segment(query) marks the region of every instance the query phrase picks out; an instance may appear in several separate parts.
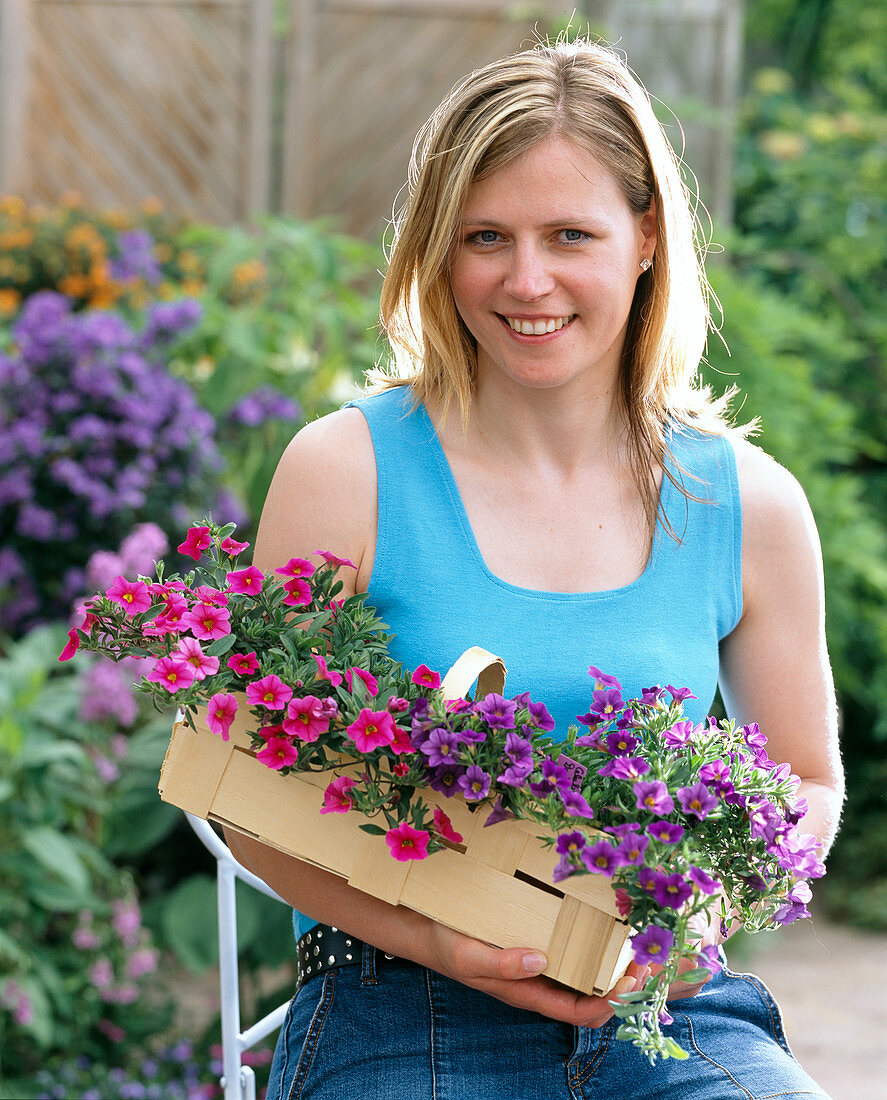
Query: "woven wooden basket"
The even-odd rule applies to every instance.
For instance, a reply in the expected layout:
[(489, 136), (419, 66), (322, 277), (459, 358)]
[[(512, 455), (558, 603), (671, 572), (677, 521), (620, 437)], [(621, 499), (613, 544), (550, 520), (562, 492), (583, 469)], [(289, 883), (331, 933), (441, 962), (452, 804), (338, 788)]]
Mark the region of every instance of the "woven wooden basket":
[[(163, 765), (159, 788), (162, 799), (201, 818), (213, 820), (347, 879), (351, 886), (393, 904), (402, 904), (461, 932), (499, 947), (528, 947), (544, 951), (549, 963), (546, 975), (583, 993), (606, 992), (623, 973), (631, 956), (628, 926), (619, 918), (609, 880), (597, 875), (574, 876), (555, 885), (551, 880), (558, 855), (536, 838), (541, 826), (510, 819), (484, 829), (487, 811), (471, 812), (461, 796), (446, 797), (428, 788), (421, 793), (429, 804), (442, 806), (464, 842), (423, 859), (399, 863), (391, 856), (384, 837), (369, 835), (358, 827), (368, 819), (359, 813), (320, 815), (331, 773), (300, 773), (282, 777), (256, 760), (247, 731), (252, 720), (245, 705), (241, 707), (227, 742), (212, 733), (199, 717), (196, 730), (177, 722)], [(504, 688), (505, 669), (500, 659), (476, 647), (464, 653), (447, 675), (442, 686), (448, 697), (464, 696), (477, 679), (476, 698)]]

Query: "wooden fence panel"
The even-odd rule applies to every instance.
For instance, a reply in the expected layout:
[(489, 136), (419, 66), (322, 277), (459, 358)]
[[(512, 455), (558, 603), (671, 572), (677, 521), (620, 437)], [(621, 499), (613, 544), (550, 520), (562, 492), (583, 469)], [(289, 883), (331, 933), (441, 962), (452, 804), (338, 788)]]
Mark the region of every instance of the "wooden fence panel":
[[(452, 84), (471, 69), (517, 49), (528, 47), (574, 8), (552, 0), (520, 5), (502, 0), (291, 0), (288, 88), (283, 143), (283, 209), (302, 216), (333, 215), (341, 225), (364, 236), (377, 237), (392, 214), (393, 199), (404, 180), (412, 142), (416, 132)], [(585, 20), (628, 55), (629, 62), (650, 90), (678, 113), (684, 130), (661, 112), (679, 154), (686, 136), (686, 161), (699, 179), (706, 205), (722, 223), (729, 220), (731, 201), (732, 136), (741, 34), (741, 0), (585, 0), (574, 20), (580, 27)]]
[(0, 187), (34, 201), (50, 203), (72, 189), (93, 206), (132, 207), (153, 196), (175, 210), (220, 223), (239, 221), (268, 206), (268, 145), (270, 136), (271, 0), (4, 0), (2, 43), (4, 66), (3, 164)]

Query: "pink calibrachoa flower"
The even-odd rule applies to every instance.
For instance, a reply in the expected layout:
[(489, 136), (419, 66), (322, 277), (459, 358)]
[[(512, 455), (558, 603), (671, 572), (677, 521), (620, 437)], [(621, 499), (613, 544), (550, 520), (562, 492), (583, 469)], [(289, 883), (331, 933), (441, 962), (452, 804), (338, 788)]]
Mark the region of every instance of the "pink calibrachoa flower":
[(259, 663), (255, 651), (245, 654), (235, 654), (226, 661), (226, 666), (239, 675), (244, 676), (251, 675), (259, 669)]
[(80, 639), (76, 629), (72, 629), (68, 631), (68, 641), (59, 656), (58, 661), (63, 662), (68, 661), (73, 657), (80, 645)]
[(226, 607), (230, 601), (227, 592), (208, 585), (201, 585), (193, 590), (193, 595), (197, 597), (200, 601), (217, 606)]
[(428, 854), (427, 848), (430, 837), (428, 832), (424, 830), (416, 830), (407, 822), (402, 822), (399, 826), (388, 831), (386, 835), (386, 841), (393, 857), (399, 861), (417, 860), (426, 858)]
[(355, 784), (355, 780), (346, 776), (342, 776), (333, 780), (326, 788), (324, 794), (324, 804), (320, 811), (321, 814), (336, 813), (344, 813), (353, 808), (353, 804), (348, 796), (348, 792)]
[(327, 563), (332, 565), (337, 568), (342, 567), (348, 567), (353, 569), (357, 569), (356, 565), (348, 559), (341, 558), (330, 552), (318, 550), (314, 553), (323, 559)]
[(239, 570), (226, 573), (230, 591), (237, 594), (244, 594), (255, 595), (261, 592), (264, 582), (263, 572), (252, 566)]
[(287, 733), (309, 743), (317, 741), (320, 735), (328, 731), (330, 723), (329, 717), (324, 714), (321, 700), (311, 695), (300, 698), (294, 698), (289, 702), (287, 710), (287, 717), (282, 724)]
[(247, 699), (252, 706), (263, 706), (270, 710), (279, 710), (284, 708), (293, 696), (293, 690), (274, 674), (270, 674), (247, 685), (246, 690)]
[(207, 526), (196, 526), (189, 529), (185, 541), (176, 548), (181, 554), (192, 557), (195, 561), (199, 560), (203, 550), (208, 549), (213, 543)]
[(417, 667), (412, 676), (412, 683), (421, 686), (434, 690), (439, 688), (441, 684), (441, 679), (440, 674), (430, 669), (426, 664), (422, 664)]
[(292, 578), (306, 578), (312, 576), (316, 571), (314, 566), (308, 560), (301, 558), (291, 558), (286, 565), (279, 567), (274, 570), (276, 574)]
[(181, 621), (183, 628), (190, 630), (195, 637), (201, 639), (213, 640), (231, 634), (230, 621), (230, 612), (225, 608), (204, 602), (197, 604), (182, 616)]
[(196, 678), (194, 667), (177, 654), (157, 659), (152, 670), (147, 674), (146, 679), (151, 682), (160, 683), (168, 692), (173, 693), (188, 688), (193, 684)]
[(311, 655), (317, 664), (318, 668), (316, 679), (329, 681), (334, 686), (338, 686), (342, 684), (343, 680), (342, 674), (334, 670), (329, 670), (326, 659), (321, 655), (312, 653)]
[(389, 745), (395, 740), (396, 730), (394, 722), (390, 714), (386, 711), (375, 712), (367, 708), (363, 708), (355, 721), (347, 727), (346, 732), (357, 748), (358, 752), (363, 753), (370, 752), (384, 745)]
[(208, 676), (213, 676), (219, 671), (219, 658), (205, 654), (198, 639), (190, 637), (184, 637), (180, 640), (178, 649), (171, 654), (171, 656), (179, 656), (194, 668), (196, 681), (202, 681)]
[(207, 707), (207, 723), (212, 733), (221, 736), (224, 741), (228, 741), (230, 727), (236, 715), (239, 705), (237, 700), (233, 695), (224, 693), (217, 693), (210, 698)]
[(222, 540), (219, 545), (221, 551), (226, 554), (232, 557), (236, 557), (251, 545), (247, 542), (238, 542), (229, 536)]
[(287, 606), (304, 606), (310, 603), (312, 599), (312, 593), (310, 587), (307, 582), (298, 577), (294, 577), (285, 582), (283, 586), (287, 594), (282, 602)]
[(434, 821), (439, 833), (444, 839), (457, 844), (462, 843), (463, 839), (462, 835), (456, 832), (448, 815), (439, 807), (435, 807), (434, 812)]
[(122, 576), (118, 576), (107, 590), (106, 595), (109, 599), (121, 605), (127, 616), (131, 617), (147, 610), (151, 605), (151, 597), (147, 584), (141, 581), (130, 582)]
[(357, 667), (351, 667), (345, 672), (344, 677), (346, 683), (349, 691), (353, 692), (354, 688), (353, 681), (354, 675), (363, 681), (367, 689), (367, 694), (371, 697), (375, 697), (378, 692), (378, 681), (374, 676), (365, 670)]
[(277, 770), (295, 763), (298, 758), (298, 751), (295, 746), (288, 738), (276, 737), (270, 737), (263, 748), (257, 754), (257, 759), (271, 769)]
[(414, 747), (408, 733), (402, 727), (395, 725), (395, 734), (394, 739), (389, 746), (393, 753), (397, 755), (414, 751)]

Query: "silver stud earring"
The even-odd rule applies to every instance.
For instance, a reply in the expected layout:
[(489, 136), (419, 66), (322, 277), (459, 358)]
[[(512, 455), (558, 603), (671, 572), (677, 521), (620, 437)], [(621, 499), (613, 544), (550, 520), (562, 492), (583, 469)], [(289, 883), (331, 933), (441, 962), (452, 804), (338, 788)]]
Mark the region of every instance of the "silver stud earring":
[(643, 272), (646, 272), (652, 265), (652, 261), (646, 257), (640, 261), (640, 267)]

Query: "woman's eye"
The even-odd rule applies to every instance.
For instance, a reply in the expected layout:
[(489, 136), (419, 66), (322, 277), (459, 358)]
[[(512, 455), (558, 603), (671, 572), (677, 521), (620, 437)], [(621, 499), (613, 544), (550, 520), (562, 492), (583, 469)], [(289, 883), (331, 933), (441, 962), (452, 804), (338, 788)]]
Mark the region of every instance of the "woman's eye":
[(494, 230), (481, 230), (469, 235), (468, 240), (471, 243), (476, 243), (486, 245), (497, 243), (499, 236), (498, 232)]
[(589, 234), (583, 231), (576, 229), (565, 229), (561, 231), (560, 230), (562, 239), (567, 243), (579, 243), (589, 238)]

